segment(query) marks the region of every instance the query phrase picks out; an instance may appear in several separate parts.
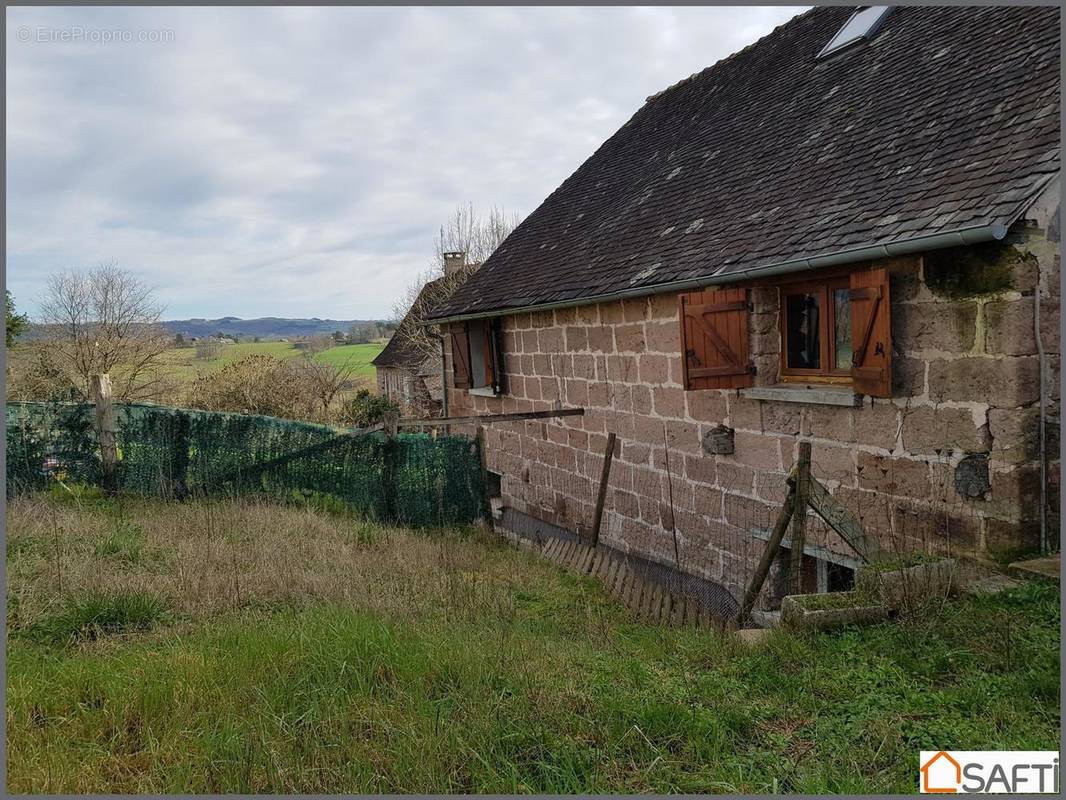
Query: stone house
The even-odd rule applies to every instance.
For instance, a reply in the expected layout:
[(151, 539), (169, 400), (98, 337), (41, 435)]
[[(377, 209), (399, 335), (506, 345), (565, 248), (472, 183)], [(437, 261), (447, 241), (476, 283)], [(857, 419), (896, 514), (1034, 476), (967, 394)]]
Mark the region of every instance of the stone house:
[[(882, 542), (901, 551), (954, 551), (980, 560), (1000, 551), (1057, 549), (1059, 465), (1059, 10), (1053, 7), (817, 8), (790, 20), (760, 41), (648, 99), (645, 105), (516, 229), (474, 276), (430, 315), (446, 331), (448, 391), (452, 415), (581, 407), (585, 415), (487, 427), (488, 468), (499, 475), (504, 527), (531, 523), (582, 533), (591, 523), (607, 434), (617, 435), (602, 542), (713, 581), (737, 598), (785, 494), (785, 478), (803, 440), (812, 442), (814, 475)], [(805, 562), (811, 586), (834, 589), (854, 566), (845, 545), (812, 515)]]
[(377, 391), (399, 405), (404, 415), (428, 418), (441, 415), (444, 397), (442, 378), (443, 357), (438, 349), (429, 354), (419, 338), (408, 335), (416, 327), (428, 307), (444, 299), (467, 275), (477, 269), (476, 265), (467, 263), (466, 253), (446, 251), (443, 255), (444, 275), (425, 284), (421, 289), (407, 314), (383, 349), (370, 363), (375, 367)]

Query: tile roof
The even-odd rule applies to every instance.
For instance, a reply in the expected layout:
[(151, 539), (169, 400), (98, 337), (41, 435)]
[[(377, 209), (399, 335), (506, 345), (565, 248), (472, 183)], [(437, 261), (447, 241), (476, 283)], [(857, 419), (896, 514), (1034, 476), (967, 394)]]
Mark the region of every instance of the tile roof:
[(849, 17), (851, 8), (819, 7), (798, 16), (754, 44), (654, 96), (506, 239), (475, 276), (431, 313), (436, 318), (572, 301), (740, 271), (744, 269), (978, 226), (1012, 222), (1059, 168), (1059, 11), (1057, 7), (895, 7), (874, 37), (821, 59), (815, 57)]
[[(380, 353), (370, 363), (377, 368), (403, 368), (412, 371), (418, 370), (426, 359), (425, 353), (412, 343), (405, 333), (414, 323), (411, 319), (413, 311), (409, 310), (394, 333)], [(442, 284), (444, 276), (426, 283), (420, 290), (412, 306), (412, 310), (425, 307), (427, 297), (432, 295), (438, 285)]]

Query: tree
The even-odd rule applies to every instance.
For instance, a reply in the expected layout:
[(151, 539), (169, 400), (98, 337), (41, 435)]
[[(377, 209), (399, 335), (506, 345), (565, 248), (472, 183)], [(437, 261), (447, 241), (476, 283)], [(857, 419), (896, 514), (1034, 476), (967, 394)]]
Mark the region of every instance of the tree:
[(305, 352), (293, 363), (301, 376), (302, 383), (310, 395), (320, 404), (322, 413), (327, 419), (331, 414), (331, 408), (334, 400), (340, 392), (352, 386), (354, 377), (359, 364), (349, 357), (340, 366), (315, 360), (312, 355)]
[(212, 338), (202, 338), (197, 341), (195, 347), (195, 355), (197, 359), (204, 360), (214, 360), (220, 357), (223, 347), (221, 340)]
[(90, 377), (95, 374), (110, 374), (115, 398), (121, 400), (147, 399), (158, 396), (168, 388), (160, 368), (164, 355), (171, 345), (171, 338), (159, 321), (163, 309), (153, 296), (151, 288), (131, 273), (111, 264), (104, 264), (86, 272), (71, 270), (49, 276), (40, 305), (46, 347), (53, 362), (71, 375), (72, 382), (82, 395), (88, 396)]
[(349, 341), (353, 344), (364, 344), (374, 341), (382, 336), (382, 330), (380, 324), (373, 322), (361, 322), (351, 326), (349, 334)]
[(5, 314), (6, 336), (6, 346), (11, 347), (17, 339), (27, 328), (29, 324), (28, 318), (24, 315), (17, 314), (14, 302), (10, 291), (5, 289)]
[(174, 348), (184, 348), (186, 345), (185, 339), (182, 333), (179, 332), (175, 335), (174, 340)]
[[(503, 242), (521, 221), (519, 215), (494, 207), (483, 216), (470, 204), (458, 206), (441, 230), (435, 243), (435, 253), (429, 270), (419, 275), (393, 309), (398, 326), (393, 336), (403, 336), (424, 358), (436, 358), (439, 354), (439, 340), (422, 324), (429, 311), (452, 295)], [(461, 269), (445, 273), (445, 253), (461, 252), (466, 254), (466, 263)]]

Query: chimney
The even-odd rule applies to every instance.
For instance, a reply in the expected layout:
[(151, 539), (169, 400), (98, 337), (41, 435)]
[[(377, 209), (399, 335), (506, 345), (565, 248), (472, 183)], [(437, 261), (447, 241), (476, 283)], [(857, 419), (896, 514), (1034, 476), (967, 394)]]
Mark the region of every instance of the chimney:
[(466, 253), (462, 251), (443, 252), (444, 270), (444, 275), (451, 275), (456, 273), (463, 269), (466, 265)]

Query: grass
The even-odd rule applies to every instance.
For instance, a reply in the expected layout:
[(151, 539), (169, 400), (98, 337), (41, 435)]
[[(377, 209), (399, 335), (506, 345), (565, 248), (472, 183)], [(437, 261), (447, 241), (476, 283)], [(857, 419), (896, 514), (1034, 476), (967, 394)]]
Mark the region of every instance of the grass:
[[(763, 646), (748, 649), (726, 634), (643, 625), (606, 598), (593, 580), (573, 577), (470, 528), (417, 534), (319, 510), (230, 502), (175, 504), (86, 496), (18, 498), (8, 505), (7, 787), (14, 792), (68, 793), (220, 792), (766, 792), (907, 793), (915, 791), (920, 749), (1053, 749), (1059, 738), (1059, 601), (1056, 587), (1032, 582), (1003, 595), (954, 600), (923, 618), (829, 634), (773, 634)], [(131, 562), (110, 544), (118, 531), (137, 531), (142, 557)]]
[[(265, 355), (283, 359), (298, 357), (300, 353), (291, 342), (270, 341), (256, 343), (252, 342), (224, 345), (218, 358), (209, 360), (197, 359), (194, 346), (175, 348), (167, 353), (167, 374), (192, 382), (199, 375), (215, 371), (230, 363), (252, 355)], [(384, 348), (384, 342), (367, 344), (345, 345), (330, 348), (315, 355), (316, 360), (338, 366), (348, 363), (356, 365), (354, 377), (373, 378), (376, 372), (370, 362)]]

